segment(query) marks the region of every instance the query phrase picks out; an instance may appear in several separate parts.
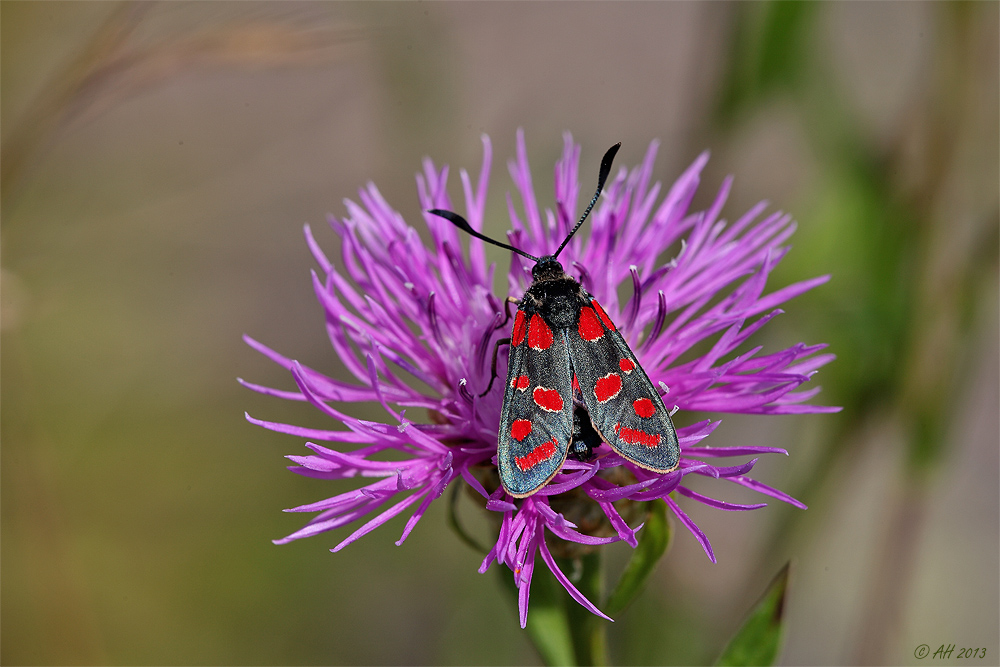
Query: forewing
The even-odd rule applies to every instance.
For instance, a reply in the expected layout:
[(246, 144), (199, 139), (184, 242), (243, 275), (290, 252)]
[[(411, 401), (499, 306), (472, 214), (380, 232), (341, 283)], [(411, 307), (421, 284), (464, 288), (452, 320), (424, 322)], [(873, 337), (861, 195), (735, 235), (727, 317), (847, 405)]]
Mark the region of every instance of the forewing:
[(518, 309), (512, 336), (508, 372), (498, 438), (498, 465), (501, 482), (508, 493), (515, 497), (525, 497), (535, 492), (553, 477), (563, 464), (573, 435), (573, 400), (572, 377), (565, 330), (553, 332), (537, 313), (529, 319)]
[(675, 428), (659, 395), (622, 337), (596, 300), (588, 299), (589, 305), (582, 306), (577, 330), (568, 330), (568, 342), (573, 370), (577, 377), (583, 399), (595, 428), (614, 450), (640, 467), (663, 473), (676, 469), (679, 461), (679, 447)]

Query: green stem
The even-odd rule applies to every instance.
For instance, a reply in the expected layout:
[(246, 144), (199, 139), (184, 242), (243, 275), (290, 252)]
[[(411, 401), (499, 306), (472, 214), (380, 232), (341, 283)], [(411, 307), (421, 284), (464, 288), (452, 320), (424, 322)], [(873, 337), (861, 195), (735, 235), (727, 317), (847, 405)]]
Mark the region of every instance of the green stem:
[[(608, 621), (594, 615), (566, 594), (564, 597), (572, 642), (578, 666), (602, 666), (608, 664), (606, 628)], [(577, 560), (559, 560), (559, 566), (567, 575), (578, 573), (580, 577), (573, 582), (579, 591), (595, 604), (600, 604), (603, 598), (603, 572), (601, 554), (598, 550)]]

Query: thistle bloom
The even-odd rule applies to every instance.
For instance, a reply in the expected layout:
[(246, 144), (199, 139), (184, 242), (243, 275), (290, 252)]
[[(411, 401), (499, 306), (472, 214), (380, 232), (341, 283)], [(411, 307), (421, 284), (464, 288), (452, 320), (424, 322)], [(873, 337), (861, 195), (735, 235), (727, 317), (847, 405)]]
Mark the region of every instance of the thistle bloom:
[[(247, 343), (291, 372), (298, 391), (285, 391), (244, 383), (254, 391), (311, 404), (347, 429), (319, 430), (247, 418), (250, 422), (276, 431), (343, 446), (306, 445), (312, 454), (291, 457), (293, 472), (320, 479), (371, 478), (369, 485), (288, 511), (319, 513), (301, 529), (275, 543), (284, 543), (368, 519), (332, 549), (336, 552), (401, 513), (410, 513), (397, 545), (402, 544), (432, 502), (461, 477), (499, 517), (498, 537), (479, 568), (483, 572), (496, 562), (511, 569), (518, 589), (521, 627), (526, 623), (530, 586), (537, 554), (574, 599), (596, 615), (605, 616), (560, 570), (551, 550), (567, 546), (587, 549), (618, 540), (637, 546), (637, 531), (622, 514), (622, 506), (662, 499), (715, 562), (709, 539), (678, 505), (677, 496), (725, 510), (748, 510), (766, 506), (733, 504), (697, 493), (683, 484), (687, 474), (725, 480), (804, 509), (799, 501), (748, 476), (758, 458), (733, 466), (714, 465), (718, 457), (749, 457), (786, 451), (769, 446), (711, 447), (702, 442), (721, 422), (706, 420), (677, 429), (682, 456), (677, 470), (662, 475), (634, 466), (602, 443), (589, 461), (567, 460), (559, 474), (537, 493), (518, 502), (506, 495), (495, 476), (497, 437), (504, 383), (499, 381), (481, 398), (490, 380), (490, 358), (495, 342), (508, 334), (503, 297), (492, 292), (494, 266), (486, 264), (483, 241), (466, 236), (437, 215), (423, 214), (430, 247), (371, 184), (359, 192), (360, 204), (346, 200), (347, 217), (328, 221), (342, 240), (340, 269), (325, 256), (306, 225), (305, 238), (321, 270), (311, 274), (333, 348), (356, 382), (343, 382), (289, 359), (247, 336)], [(782, 245), (795, 230), (790, 217), (779, 212), (766, 215), (763, 201), (729, 226), (718, 218), (732, 183), (727, 178), (708, 211), (688, 212), (708, 155), (700, 155), (660, 199), (660, 183), (650, 184), (657, 143), (652, 142), (640, 167), (613, 175), (591, 217), (589, 239), (575, 237), (560, 255), (564, 265), (604, 306), (666, 402), (682, 411), (775, 414), (831, 412), (837, 409), (803, 404), (819, 390), (798, 388), (834, 356), (817, 353), (825, 346), (800, 344), (769, 355), (756, 346), (736, 353), (747, 339), (780, 311), (776, 306), (828, 280), (826, 275), (765, 294), (767, 276), (789, 248)], [(522, 133), (517, 133), (517, 158), (508, 164), (521, 204), (507, 196), (512, 245), (538, 257), (551, 253), (571, 229), (577, 217), (579, 148), (566, 134), (563, 153), (555, 169), (555, 210), (538, 210)], [(489, 139), (483, 136), (484, 158), (477, 184), (461, 170), (466, 218), (474, 229), (482, 230), (492, 153)], [(421, 209), (454, 209), (446, 189), (448, 167), (437, 169), (428, 158), (417, 181)], [(364, 421), (340, 410), (344, 403), (377, 400), (389, 415), (385, 422)], [(508, 294), (518, 298), (531, 282), (530, 266), (514, 255), (508, 275)], [(575, 524), (566, 499), (589, 504), (605, 530)], [(693, 346), (708, 339), (711, 349), (691, 360), (679, 361)], [(426, 408), (429, 424), (407, 418), (405, 408)], [(617, 287), (630, 283), (632, 296), (620, 304)], [(504, 378), (505, 348), (501, 348), (498, 371)]]

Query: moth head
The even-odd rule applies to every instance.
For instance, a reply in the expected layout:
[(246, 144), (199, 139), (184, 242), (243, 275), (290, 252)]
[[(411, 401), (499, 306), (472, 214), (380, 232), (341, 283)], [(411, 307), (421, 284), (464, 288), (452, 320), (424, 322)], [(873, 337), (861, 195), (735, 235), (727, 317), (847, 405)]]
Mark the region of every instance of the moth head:
[(537, 263), (532, 268), (532, 279), (538, 281), (553, 280), (561, 278), (565, 276), (564, 268), (558, 260), (552, 255), (546, 255), (539, 259)]

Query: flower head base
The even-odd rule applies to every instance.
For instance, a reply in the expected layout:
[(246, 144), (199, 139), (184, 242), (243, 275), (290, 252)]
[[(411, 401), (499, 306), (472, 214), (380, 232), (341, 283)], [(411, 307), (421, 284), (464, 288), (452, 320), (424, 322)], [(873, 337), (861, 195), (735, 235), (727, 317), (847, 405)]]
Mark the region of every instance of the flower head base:
[[(720, 457), (749, 457), (786, 451), (770, 447), (712, 448), (701, 443), (720, 423), (706, 420), (676, 429), (682, 455), (677, 470), (662, 475), (634, 465), (598, 441), (587, 460), (568, 459), (552, 480), (533, 495), (516, 502), (504, 492), (496, 477), (497, 435), (504, 383), (479, 398), (490, 382), (490, 351), (505, 334), (503, 297), (492, 293), (493, 266), (487, 266), (482, 240), (463, 237), (448, 221), (428, 213), (423, 216), (432, 241), (430, 248), (370, 184), (360, 192), (361, 205), (347, 200), (348, 217), (329, 221), (342, 240), (341, 269), (330, 262), (306, 227), (306, 239), (323, 275), (313, 274), (314, 289), (325, 313), (329, 342), (357, 382), (342, 382), (304, 366), (247, 337), (248, 343), (290, 371), (299, 391), (283, 391), (245, 383), (252, 389), (284, 398), (309, 401), (348, 430), (318, 430), (246, 418), (271, 430), (358, 448), (345, 452), (307, 442), (311, 455), (289, 457), (300, 474), (325, 480), (361, 476), (377, 480), (360, 488), (289, 511), (319, 513), (301, 529), (276, 543), (314, 535), (369, 518), (332, 550), (337, 551), (397, 515), (410, 513), (399, 543), (403, 543), (432, 501), (460, 476), (500, 518), (497, 540), (480, 566), (483, 572), (495, 561), (512, 569), (518, 587), (521, 626), (525, 626), (532, 573), (537, 554), (574, 598), (593, 613), (604, 616), (558, 568), (552, 551), (565, 554), (619, 540), (637, 546), (635, 506), (661, 498), (715, 561), (709, 540), (674, 500), (677, 495), (724, 510), (748, 510), (765, 506), (732, 504), (687, 489), (683, 477), (694, 474), (732, 482), (799, 507), (800, 502), (747, 476), (758, 458), (731, 467), (708, 463)], [(736, 353), (748, 337), (780, 311), (776, 306), (828, 280), (825, 276), (763, 294), (768, 274), (789, 248), (782, 245), (795, 229), (790, 217), (776, 212), (761, 219), (766, 204), (759, 204), (728, 226), (718, 218), (732, 181), (727, 180), (707, 212), (688, 212), (707, 154), (700, 156), (659, 200), (660, 184), (650, 184), (657, 143), (652, 143), (640, 167), (613, 175), (591, 217), (590, 239), (572, 238), (559, 260), (602, 304), (667, 404), (684, 411), (778, 414), (836, 411), (832, 408), (803, 404), (819, 390), (798, 390), (833, 355), (817, 353), (825, 346), (801, 344), (764, 356), (759, 346)], [(539, 258), (552, 253), (576, 222), (579, 149), (568, 135), (555, 174), (555, 210), (538, 210), (522, 133), (518, 133), (517, 158), (508, 165), (523, 206), (518, 210), (508, 195), (511, 245)], [(482, 228), (492, 149), (485, 136), (483, 165), (476, 187), (462, 170), (466, 218), (474, 231)], [(446, 190), (448, 167), (437, 170), (428, 159), (417, 181), (422, 209), (453, 209)], [(377, 400), (390, 416), (386, 424), (357, 419), (330, 404)], [(508, 294), (518, 298), (531, 282), (531, 264), (514, 254), (508, 276)], [(430, 424), (408, 421), (405, 408), (427, 408)], [(712, 342), (709, 351), (682, 362), (682, 356), (705, 339)], [(617, 288), (622, 283), (632, 284), (632, 297), (619, 304)], [(394, 452), (402, 460), (385, 460), (385, 452)], [(497, 369), (506, 368), (502, 350)]]

